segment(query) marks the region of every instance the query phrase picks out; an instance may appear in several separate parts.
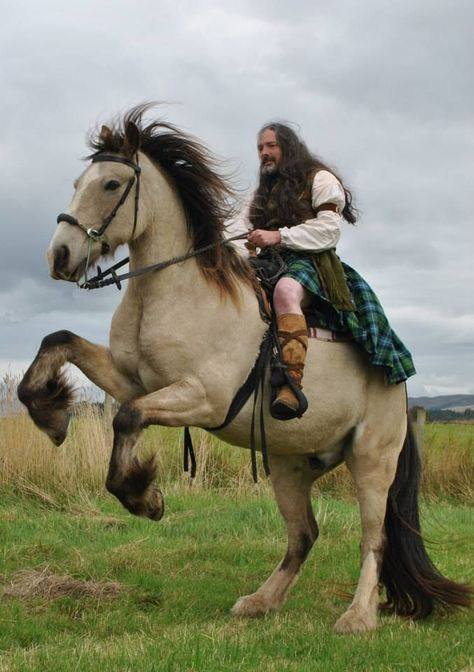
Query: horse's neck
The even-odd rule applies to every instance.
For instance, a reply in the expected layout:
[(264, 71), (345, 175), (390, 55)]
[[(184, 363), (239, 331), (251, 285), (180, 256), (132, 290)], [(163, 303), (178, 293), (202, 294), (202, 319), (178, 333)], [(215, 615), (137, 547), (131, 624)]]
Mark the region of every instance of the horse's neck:
[[(147, 176), (142, 190), (146, 193), (141, 197), (140, 210), (140, 217), (143, 228), (141, 235), (129, 245), (130, 251), (130, 265), (132, 269), (140, 268), (160, 262), (187, 252), (192, 244), (186, 225), (185, 215), (179, 198), (163, 174), (148, 161), (149, 166), (142, 179)], [(148, 174), (153, 171), (152, 177)]]
[[(186, 315), (186, 319), (180, 321), (183, 327), (197, 321), (208, 320), (211, 325), (216, 319), (218, 332), (223, 333), (223, 324), (229, 324), (229, 330), (239, 332), (243, 324), (242, 313), (246, 312), (246, 319), (252, 320), (252, 313), (257, 324), (259, 319), (256, 301), (251, 290), (243, 284), (241, 290), (241, 302), (239, 307), (228, 297), (222, 297), (218, 288), (207, 280), (199, 268), (196, 259), (192, 258), (162, 270), (134, 278), (130, 282), (141, 303), (161, 317), (160, 321), (174, 321), (177, 314)], [(140, 205), (140, 215), (145, 223), (144, 230), (130, 246), (130, 265), (132, 269), (142, 268), (189, 252), (192, 248), (192, 240), (188, 230), (184, 211), (177, 194), (164, 175), (155, 167), (148, 168), (159, 173), (145, 183), (146, 197)]]

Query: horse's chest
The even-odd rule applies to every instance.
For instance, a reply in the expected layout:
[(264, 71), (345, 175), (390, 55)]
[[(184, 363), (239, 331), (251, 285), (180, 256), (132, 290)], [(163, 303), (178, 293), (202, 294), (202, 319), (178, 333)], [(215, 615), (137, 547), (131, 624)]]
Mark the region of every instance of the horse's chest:
[(166, 329), (149, 329), (144, 326), (140, 330), (137, 345), (137, 367), (138, 375), (145, 389), (153, 390), (167, 386), (185, 374), (189, 372), (190, 363), (185, 340), (181, 341), (178, 335)]

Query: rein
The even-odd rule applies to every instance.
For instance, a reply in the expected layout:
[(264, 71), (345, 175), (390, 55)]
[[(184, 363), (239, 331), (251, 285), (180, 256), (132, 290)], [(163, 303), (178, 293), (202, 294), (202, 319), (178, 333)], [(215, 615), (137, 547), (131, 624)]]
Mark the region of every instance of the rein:
[[(129, 262), (129, 256), (104, 271), (98, 267), (98, 275), (79, 286), (84, 289), (95, 289), (105, 287), (114, 283), (120, 291), (121, 287), (121, 281), (140, 276), (153, 271), (158, 271), (196, 256), (218, 246), (227, 244), (232, 241), (247, 238), (247, 234), (238, 235), (222, 240), (216, 242), (181, 255), (173, 257), (167, 260), (125, 273), (121, 275), (117, 275), (115, 271)], [(107, 275), (111, 275), (113, 277), (103, 280)]]
[[(131, 258), (127, 257), (104, 271), (97, 265), (98, 274), (89, 280), (87, 276), (93, 243), (102, 241), (108, 251), (110, 247), (105, 235), (106, 230), (115, 217), (120, 207), (125, 203), (134, 184), (136, 182), (134, 215), (134, 219), (131, 240), (135, 233), (138, 216), (141, 168), (138, 159), (138, 154), (135, 155), (135, 162), (122, 157), (108, 154), (97, 154), (92, 159), (92, 163), (102, 162), (106, 161), (120, 163), (131, 167), (134, 171), (134, 176), (129, 180), (121, 197), (108, 216), (104, 218), (103, 222), (99, 229), (89, 228), (84, 227), (75, 217), (66, 213), (60, 213), (57, 218), (57, 223), (65, 222), (77, 226), (86, 233), (88, 240), (88, 250), (84, 274), (85, 280), (82, 284), (77, 283), (81, 289), (96, 289), (115, 284), (121, 291), (121, 282), (154, 271), (158, 271), (199, 255), (209, 250), (236, 240), (242, 240), (247, 238), (247, 234), (238, 235), (216, 242), (179, 256), (119, 275), (115, 272), (128, 263)], [(110, 278), (105, 279), (109, 274)]]

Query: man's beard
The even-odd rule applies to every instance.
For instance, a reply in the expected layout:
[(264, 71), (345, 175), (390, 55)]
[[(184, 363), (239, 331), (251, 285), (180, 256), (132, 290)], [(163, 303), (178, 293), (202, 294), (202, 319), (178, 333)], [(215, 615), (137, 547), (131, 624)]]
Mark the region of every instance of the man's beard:
[(275, 162), (268, 162), (268, 163), (262, 164), (260, 168), (260, 175), (264, 177), (274, 177), (278, 175), (278, 168)]

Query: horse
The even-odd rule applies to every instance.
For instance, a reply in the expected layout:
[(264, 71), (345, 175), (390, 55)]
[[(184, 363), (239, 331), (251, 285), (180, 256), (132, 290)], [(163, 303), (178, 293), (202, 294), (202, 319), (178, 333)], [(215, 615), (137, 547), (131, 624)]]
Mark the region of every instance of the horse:
[[(90, 138), (92, 161), (77, 180), (69, 212), (61, 215), (47, 252), (50, 274), (53, 279), (78, 283), (87, 269), (122, 245), (129, 245), (131, 276), (111, 323), (109, 347), (99, 346), (66, 329), (46, 336), (19, 386), (18, 395), (35, 423), (58, 446), (66, 438), (72, 393), (62, 369), (69, 361), (121, 405), (113, 420), (114, 439), (105, 487), (133, 514), (159, 521), (164, 511), (163, 495), (157, 486), (154, 459), (140, 460), (134, 454), (141, 432), (150, 425), (205, 428), (233, 446), (248, 447), (253, 403), (249, 399), (233, 421), (222, 427), (232, 400), (251, 371), (267, 329), (259, 311), (253, 272), (246, 260), (224, 241), (224, 222), (228, 212), (230, 188), (207, 149), (194, 138), (161, 119), (145, 123), (146, 106), (137, 106)], [(361, 633), (377, 627), (380, 587), (386, 588), (387, 609), (410, 618), (425, 618), (436, 606), (444, 609), (469, 605), (469, 588), (442, 576), (429, 559), (421, 537), (417, 498), (420, 482), (420, 459), (407, 417), (406, 384), (387, 385), (383, 370), (370, 364), (366, 355), (351, 342), (328, 342), (310, 339), (304, 380), (309, 409), (301, 418), (284, 422), (269, 416), (267, 385), (264, 394), (269, 476), (279, 510), (285, 521), (288, 538), (286, 555), (257, 591), (239, 598), (231, 610), (238, 617), (253, 617), (279, 610), (319, 534), (311, 503), (311, 486), (319, 477), (344, 462), (354, 478), (361, 517), (360, 575), (353, 600), (334, 625), (337, 633)], [(203, 248), (203, 253), (147, 274), (140, 270)]]

